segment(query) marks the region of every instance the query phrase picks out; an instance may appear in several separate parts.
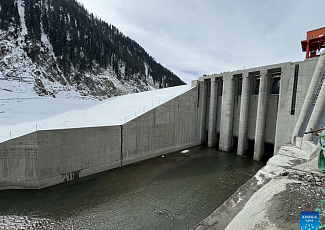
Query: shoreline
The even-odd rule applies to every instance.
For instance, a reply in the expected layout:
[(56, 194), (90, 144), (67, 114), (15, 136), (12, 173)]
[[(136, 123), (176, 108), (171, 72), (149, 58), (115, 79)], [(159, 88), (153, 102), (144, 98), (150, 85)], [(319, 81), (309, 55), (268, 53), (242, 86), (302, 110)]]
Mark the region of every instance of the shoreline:
[[(299, 229), (299, 215), (300, 211), (313, 211), (317, 207), (319, 200), (323, 199), (321, 188), (325, 181), (325, 176), (322, 171), (318, 170), (317, 163), (317, 154), (321, 148), (308, 141), (305, 141), (300, 138), (296, 138), (295, 145), (289, 144), (282, 146), (277, 154), (270, 159), (265, 166), (261, 169), (249, 180), (242, 186), (209, 216), (192, 228), (194, 230), (231, 229)], [(320, 215), (320, 221), (325, 218)]]

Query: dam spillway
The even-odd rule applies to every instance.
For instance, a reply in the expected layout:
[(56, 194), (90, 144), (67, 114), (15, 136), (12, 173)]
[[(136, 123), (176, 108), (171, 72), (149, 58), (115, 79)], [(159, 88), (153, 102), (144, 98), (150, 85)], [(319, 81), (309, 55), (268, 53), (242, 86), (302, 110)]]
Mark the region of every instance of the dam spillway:
[[(234, 150), (239, 155), (245, 155), (251, 152), (255, 160), (267, 159), (277, 153), (281, 146), (288, 143), (294, 143), (295, 137), (302, 137), (306, 129), (324, 127), (324, 118), (323, 112), (324, 96), (318, 97), (321, 92), (325, 92), (323, 85), (325, 73), (324, 54), (319, 57), (312, 58), (299, 62), (290, 62), (210, 75), (201, 77), (195, 84), (199, 86), (200, 100), (203, 105), (200, 126), (201, 139), (206, 141), (209, 147), (214, 147), (224, 151)], [(318, 104), (317, 109), (314, 104)]]

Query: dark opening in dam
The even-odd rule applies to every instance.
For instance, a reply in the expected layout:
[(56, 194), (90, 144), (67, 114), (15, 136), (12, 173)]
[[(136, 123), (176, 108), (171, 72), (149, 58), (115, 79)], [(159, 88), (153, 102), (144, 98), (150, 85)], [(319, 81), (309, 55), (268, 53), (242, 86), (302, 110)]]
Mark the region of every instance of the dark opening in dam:
[(233, 144), (231, 150), (232, 152), (236, 152), (237, 151), (238, 143), (238, 137), (235, 137), (234, 135), (233, 140)]
[[(274, 144), (266, 143), (264, 145), (264, 150), (263, 157), (261, 160), (261, 161), (266, 162), (272, 157), (274, 156)], [(248, 146), (244, 156), (248, 158), (249, 158), (253, 159), (254, 155), (254, 147), (255, 143), (254, 140), (248, 140), (247, 144)], [(237, 147), (238, 140), (239, 139), (234, 137), (234, 145)], [(234, 147), (232, 151), (235, 151), (235, 149)]]
[(24, 228), (77, 229), (187, 229), (194, 226), (213, 211), (232, 195), (236, 190), (256, 173), (265, 164), (248, 158), (239, 157), (234, 153), (227, 153), (203, 146), (197, 146), (182, 152), (180, 151), (134, 164), (63, 184), (40, 190), (9, 190), (0, 192), (0, 229), (5, 226), (10, 229)]
[(262, 160), (262, 161), (267, 162), (270, 158), (274, 156), (274, 144), (266, 143), (265, 142), (264, 150), (264, 154)]

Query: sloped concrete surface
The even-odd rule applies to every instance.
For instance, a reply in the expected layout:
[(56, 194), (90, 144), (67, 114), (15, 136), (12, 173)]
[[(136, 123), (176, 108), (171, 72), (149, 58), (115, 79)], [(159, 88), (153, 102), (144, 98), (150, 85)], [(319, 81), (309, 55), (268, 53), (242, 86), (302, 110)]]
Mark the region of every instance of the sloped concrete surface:
[[(321, 189), (325, 189), (325, 174), (317, 168), (317, 158), (314, 153), (315, 147), (312, 152), (305, 151), (293, 145), (287, 145), (281, 147), (277, 155), (271, 158), (263, 168), (234, 194), (221, 206), (207, 218), (192, 229), (202, 229), (206, 230), (219, 229), (235, 230), (240, 229), (250, 230), (251, 229), (299, 229), (299, 215), (301, 211), (313, 211), (319, 204), (324, 212), (325, 206), (318, 201), (325, 199)], [(320, 214), (320, 224), (325, 223), (325, 214)]]

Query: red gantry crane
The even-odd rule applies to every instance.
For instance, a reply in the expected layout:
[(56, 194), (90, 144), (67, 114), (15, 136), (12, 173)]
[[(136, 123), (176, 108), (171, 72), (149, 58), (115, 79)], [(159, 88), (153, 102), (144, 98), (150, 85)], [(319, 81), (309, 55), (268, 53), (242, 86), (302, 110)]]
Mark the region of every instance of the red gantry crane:
[(307, 32), (307, 36), (306, 40), (303, 40), (301, 41), (302, 49), (303, 52), (306, 52), (306, 59), (319, 56), (319, 53), (320, 49), (325, 48), (325, 27), (324, 27), (322, 28), (321, 28), (313, 30)]

